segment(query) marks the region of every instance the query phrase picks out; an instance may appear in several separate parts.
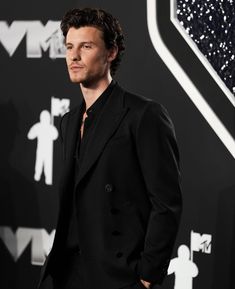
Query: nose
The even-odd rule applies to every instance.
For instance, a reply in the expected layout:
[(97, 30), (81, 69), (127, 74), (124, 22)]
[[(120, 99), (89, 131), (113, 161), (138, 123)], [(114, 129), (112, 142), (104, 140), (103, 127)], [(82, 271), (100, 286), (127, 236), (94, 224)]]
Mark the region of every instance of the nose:
[(77, 61), (81, 59), (80, 54), (78, 51), (74, 51), (71, 55), (71, 60), (73, 61)]
[(71, 60), (74, 61), (78, 61), (78, 57), (76, 56), (72, 56)]

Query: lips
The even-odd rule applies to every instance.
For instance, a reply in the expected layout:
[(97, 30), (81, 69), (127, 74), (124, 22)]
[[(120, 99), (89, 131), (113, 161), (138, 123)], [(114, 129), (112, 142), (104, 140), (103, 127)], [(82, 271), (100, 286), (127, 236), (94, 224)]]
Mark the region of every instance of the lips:
[(85, 68), (83, 66), (74, 65), (70, 66), (71, 71), (72, 70), (75, 70)]

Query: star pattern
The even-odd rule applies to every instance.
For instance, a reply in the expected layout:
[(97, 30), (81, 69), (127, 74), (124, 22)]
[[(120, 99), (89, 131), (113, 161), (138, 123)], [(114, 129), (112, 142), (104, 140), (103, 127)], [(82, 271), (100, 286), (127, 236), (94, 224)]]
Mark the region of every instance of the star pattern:
[(235, 96), (235, 4), (234, 0), (177, 0), (177, 16), (181, 24), (189, 35), (193, 40), (226, 85)]

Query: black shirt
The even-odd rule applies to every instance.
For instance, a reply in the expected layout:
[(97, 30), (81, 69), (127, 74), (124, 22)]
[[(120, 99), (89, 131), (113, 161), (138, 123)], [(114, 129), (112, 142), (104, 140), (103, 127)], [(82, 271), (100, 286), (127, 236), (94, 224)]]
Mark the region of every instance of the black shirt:
[[(103, 108), (105, 103), (110, 95), (116, 83), (113, 79), (110, 84), (106, 89), (97, 99), (86, 111), (87, 115), (85, 119), (82, 140), (81, 138), (81, 134), (79, 129), (76, 148), (75, 153), (75, 167), (74, 184), (78, 175), (79, 169), (83, 160), (84, 153), (90, 136), (94, 127), (96, 121)], [(77, 233), (76, 207), (75, 196), (75, 190), (73, 193), (73, 198), (71, 214), (69, 222), (69, 231), (66, 245), (66, 249), (71, 251), (75, 251), (79, 250), (79, 237)], [(79, 128), (81, 127), (82, 119), (86, 106), (83, 98), (83, 102), (81, 106), (79, 121)]]

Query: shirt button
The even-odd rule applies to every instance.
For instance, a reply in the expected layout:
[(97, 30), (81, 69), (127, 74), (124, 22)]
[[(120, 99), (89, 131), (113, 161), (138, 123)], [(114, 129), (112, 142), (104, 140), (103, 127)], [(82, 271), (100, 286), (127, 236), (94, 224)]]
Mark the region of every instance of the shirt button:
[(108, 193), (113, 191), (113, 187), (112, 184), (106, 184), (105, 187), (105, 191), (108, 192)]
[(119, 258), (123, 256), (123, 253), (121, 252), (117, 252), (116, 257)]

